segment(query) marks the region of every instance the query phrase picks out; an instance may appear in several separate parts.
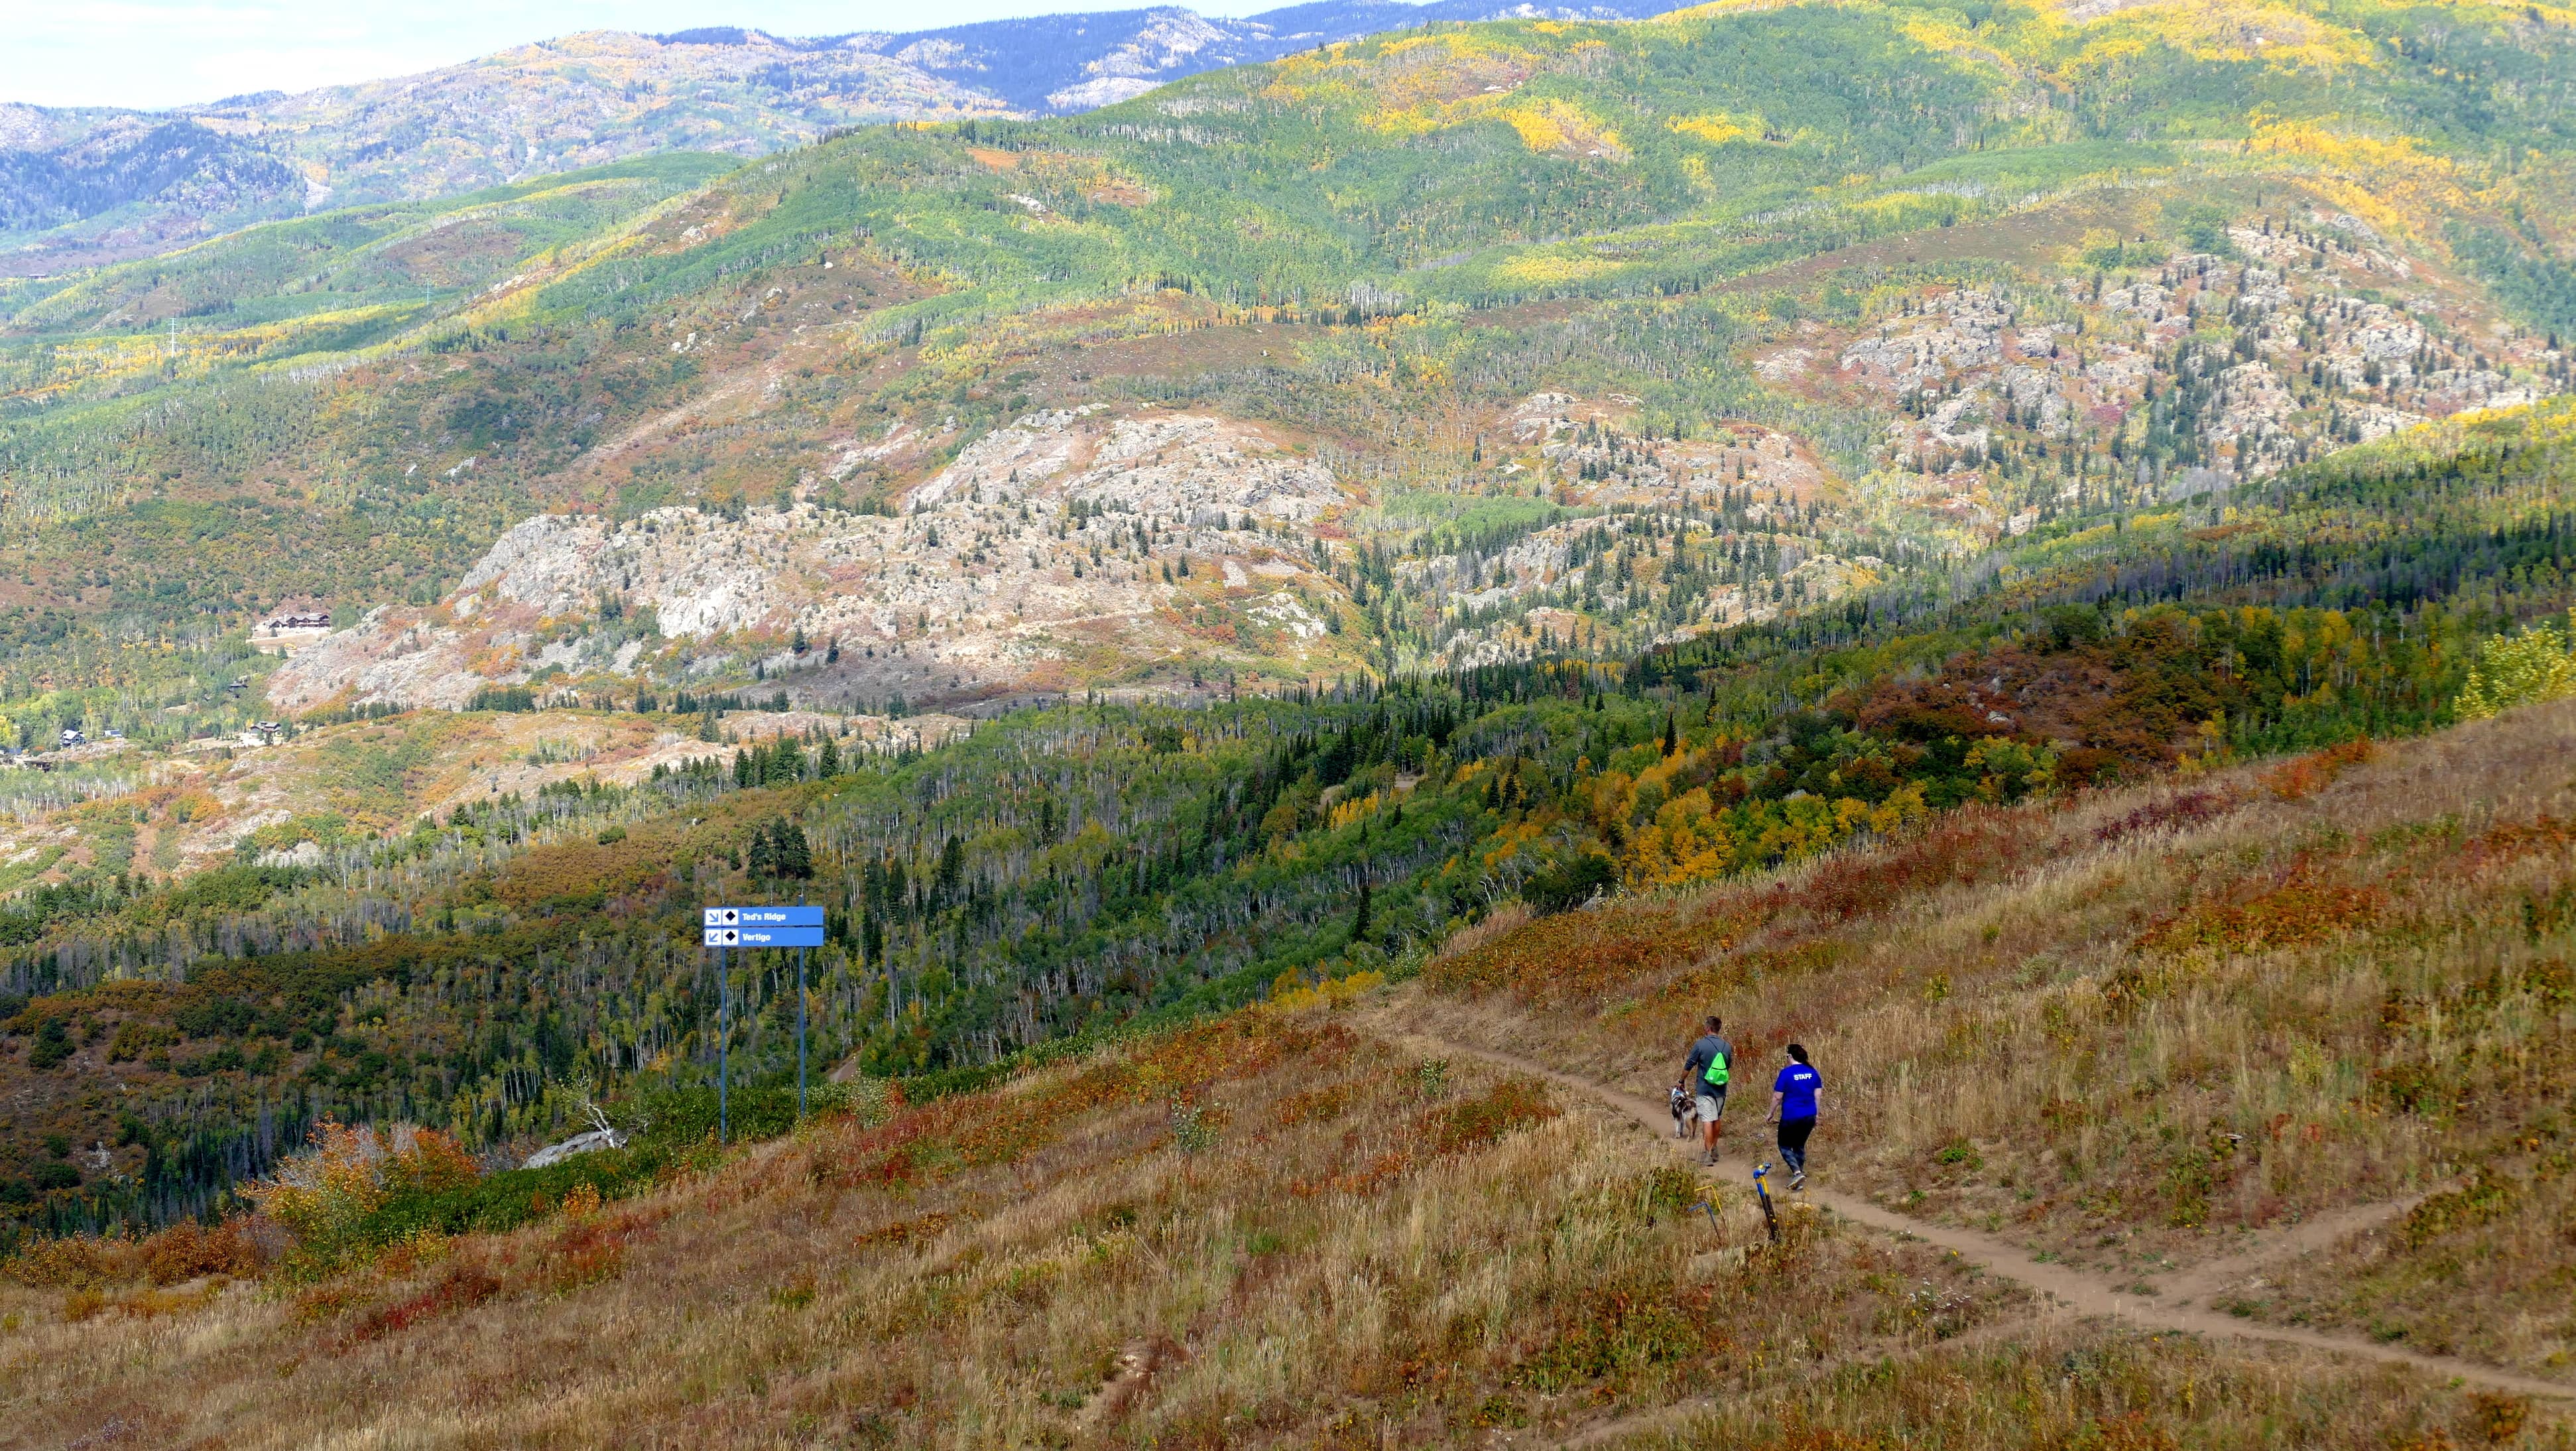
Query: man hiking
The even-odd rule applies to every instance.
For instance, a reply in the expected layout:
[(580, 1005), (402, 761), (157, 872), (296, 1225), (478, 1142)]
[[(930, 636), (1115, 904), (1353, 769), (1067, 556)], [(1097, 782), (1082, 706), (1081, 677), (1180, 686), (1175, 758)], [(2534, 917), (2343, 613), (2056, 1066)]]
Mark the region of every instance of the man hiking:
[(1790, 1043), (1786, 1050), (1791, 1061), (1783, 1066), (1775, 1080), (1774, 1089), (1777, 1142), (1782, 1161), (1791, 1171), (1790, 1190), (1802, 1192), (1805, 1181), (1806, 1146), (1820, 1110), (1821, 1077), (1810, 1063), (1807, 1051), (1802, 1044)]
[(1722, 1022), (1716, 1015), (1705, 1019), (1705, 1033), (1691, 1045), (1679, 1087), (1696, 1098), (1696, 1111), (1704, 1133), (1703, 1166), (1717, 1163), (1721, 1120), (1730, 1075), (1731, 1045), (1721, 1034)]

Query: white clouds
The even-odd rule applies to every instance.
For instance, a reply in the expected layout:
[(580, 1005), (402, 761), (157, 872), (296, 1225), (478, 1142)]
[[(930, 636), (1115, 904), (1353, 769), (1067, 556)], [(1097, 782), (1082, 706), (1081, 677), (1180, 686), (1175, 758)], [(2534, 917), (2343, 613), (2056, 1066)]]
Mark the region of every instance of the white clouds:
[[(599, 28), (656, 32), (732, 24), (790, 35), (840, 34), (860, 30), (915, 30), (1090, 6), (1044, 0), (444, 0), (424, 5), (368, 0), (0, 0), (0, 101), (50, 105), (173, 106), (266, 89), (291, 91), (414, 73), (552, 36)], [(1214, 13), (1248, 13), (1267, 4), (1220, 0), (1192, 7)]]

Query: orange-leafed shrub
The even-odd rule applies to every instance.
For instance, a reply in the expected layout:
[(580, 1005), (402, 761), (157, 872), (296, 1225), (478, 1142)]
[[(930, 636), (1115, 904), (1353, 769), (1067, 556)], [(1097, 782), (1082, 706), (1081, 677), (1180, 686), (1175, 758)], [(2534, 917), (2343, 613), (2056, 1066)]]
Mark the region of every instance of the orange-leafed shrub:
[(11, 1277), (29, 1286), (88, 1289), (140, 1277), (142, 1260), (139, 1243), (125, 1236), (83, 1236), (40, 1240), (10, 1259), (6, 1268)]
[[(482, 1168), (451, 1136), (441, 1131), (396, 1129), (394, 1151), (383, 1160), (383, 1178), (391, 1193), (434, 1193), (463, 1186), (480, 1177)], [(598, 1190), (587, 1184), (578, 1187), (589, 1190), (595, 1205)]]
[(2329, 785), (2346, 770), (2369, 759), (2374, 749), (2371, 741), (2364, 737), (2328, 747), (2285, 763), (2264, 774), (2262, 782), (2275, 796), (2285, 800), (2293, 800), (2313, 794)]
[(2378, 889), (2294, 881), (2241, 903), (2206, 903), (2153, 928), (2138, 941), (2140, 948), (2178, 953), (2205, 946), (2224, 952), (2258, 952), (2310, 944), (2376, 921), (2386, 911), (2386, 894)]
[(623, 1272), (628, 1248), (654, 1237), (653, 1225), (648, 1218), (631, 1212), (612, 1215), (587, 1214), (573, 1219), (542, 1253), (536, 1276), (552, 1291), (563, 1292), (617, 1277)]
[(155, 1285), (169, 1285), (207, 1275), (247, 1276), (257, 1274), (269, 1258), (250, 1220), (236, 1216), (209, 1230), (186, 1221), (147, 1238), (139, 1247), (146, 1275)]
[(2530, 822), (2505, 824), (2493, 827), (2464, 843), (2460, 851), (2463, 864), (2469, 868), (2506, 863), (2520, 857), (2562, 849), (2576, 841), (2576, 822), (2543, 815)]
[(144, 1279), (162, 1287), (207, 1275), (255, 1275), (273, 1255), (258, 1224), (246, 1216), (236, 1216), (209, 1230), (189, 1220), (140, 1239), (126, 1235), (72, 1236), (39, 1241), (8, 1261), (9, 1276), (31, 1286), (87, 1290)]
[(1688, 919), (1669, 906), (1618, 906), (1546, 916), (1466, 951), (1434, 960), (1424, 974), (1437, 989), (1474, 994), (1505, 990), (1532, 1004), (1552, 1004), (1597, 994), (1643, 976), (1682, 969), (1710, 951), (1723, 950), (1728, 940), (1714, 923)]

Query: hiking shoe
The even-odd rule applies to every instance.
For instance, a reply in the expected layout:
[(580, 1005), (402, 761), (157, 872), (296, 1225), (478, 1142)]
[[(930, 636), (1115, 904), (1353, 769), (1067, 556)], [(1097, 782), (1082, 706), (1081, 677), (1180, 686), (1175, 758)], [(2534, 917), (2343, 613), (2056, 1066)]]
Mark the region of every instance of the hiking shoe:
[(1789, 1187), (1794, 1192), (1802, 1192), (1806, 1181), (1806, 1177), (1802, 1170), (1793, 1174)]

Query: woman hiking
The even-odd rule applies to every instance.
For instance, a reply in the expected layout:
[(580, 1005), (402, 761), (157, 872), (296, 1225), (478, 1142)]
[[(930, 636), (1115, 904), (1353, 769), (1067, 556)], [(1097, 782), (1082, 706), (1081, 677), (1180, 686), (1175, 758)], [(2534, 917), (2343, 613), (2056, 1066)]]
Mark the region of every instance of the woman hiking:
[(1790, 1043), (1786, 1050), (1791, 1061), (1780, 1070), (1774, 1085), (1777, 1143), (1783, 1162), (1791, 1171), (1790, 1190), (1802, 1192), (1805, 1181), (1806, 1146), (1820, 1110), (1821, 1077), (1810, 1063), (1807, 1051), (1802, 1044)]

